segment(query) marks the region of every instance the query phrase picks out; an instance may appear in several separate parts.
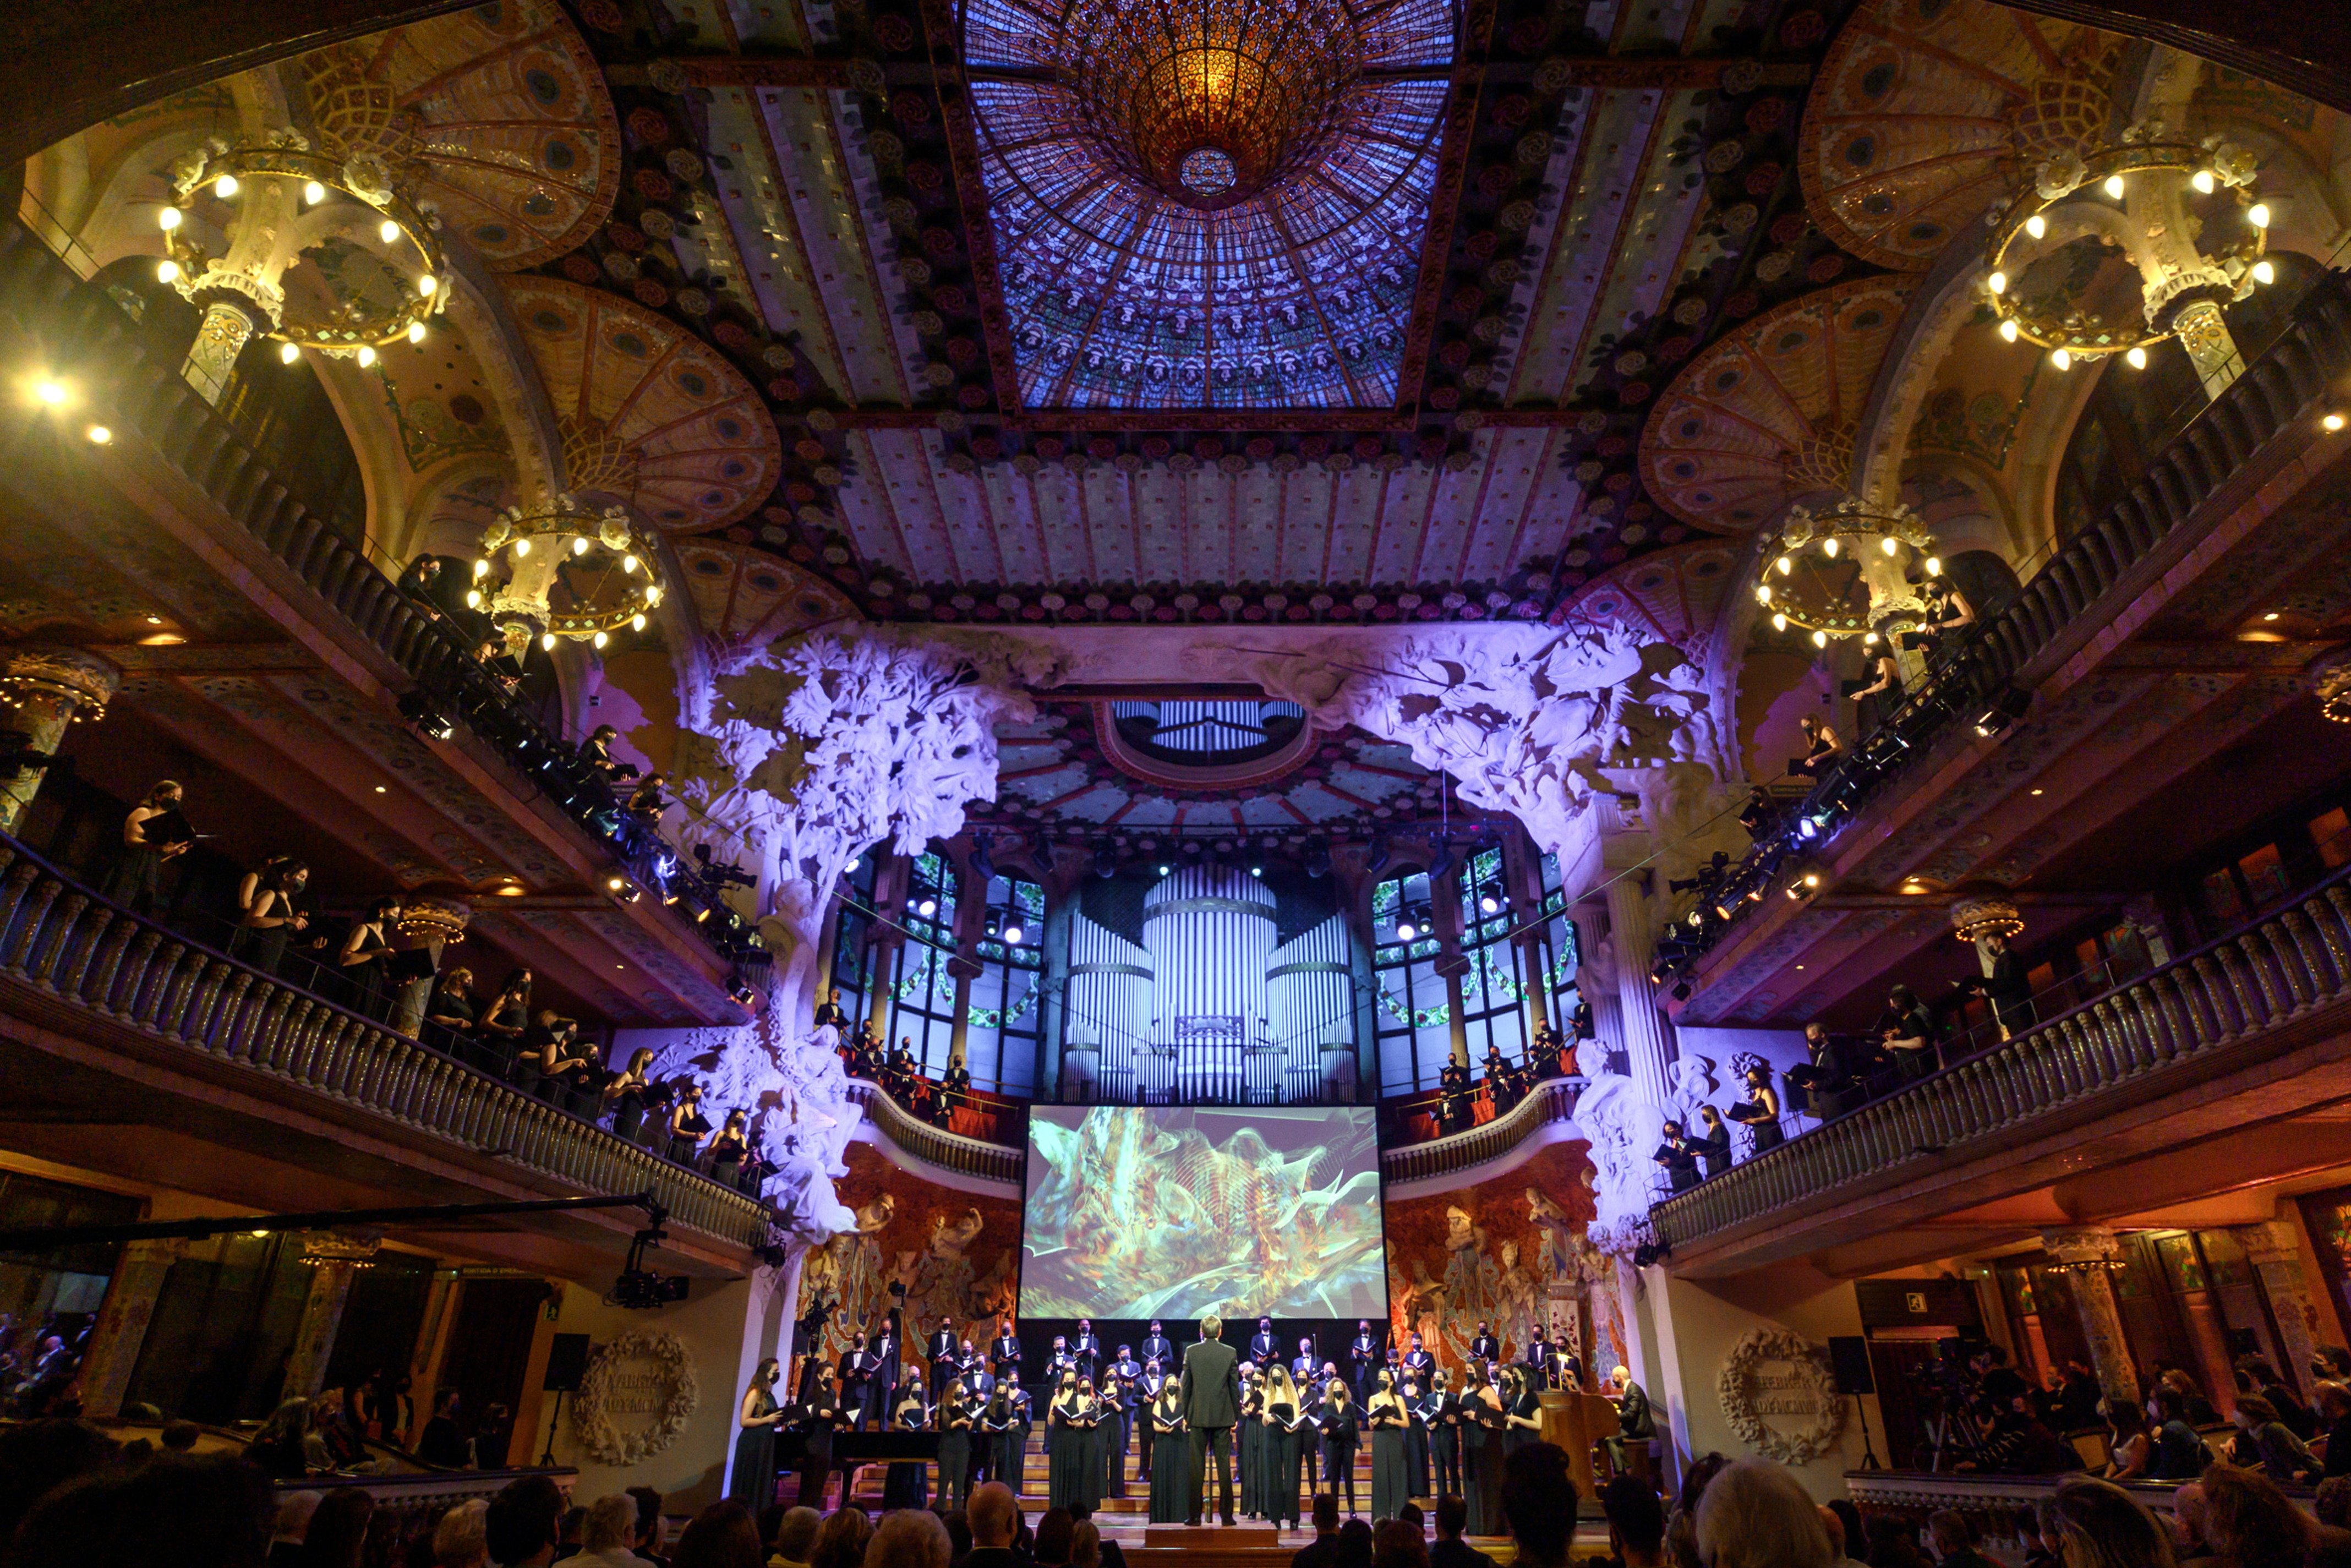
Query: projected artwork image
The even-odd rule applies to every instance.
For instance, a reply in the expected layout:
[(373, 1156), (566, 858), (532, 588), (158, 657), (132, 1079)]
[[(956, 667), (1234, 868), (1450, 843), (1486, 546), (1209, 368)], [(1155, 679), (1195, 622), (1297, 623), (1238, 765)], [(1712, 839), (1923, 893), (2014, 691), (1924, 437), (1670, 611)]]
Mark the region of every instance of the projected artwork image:
[(1387, 1310), (1373, 1111), (1039, 1106), (1032, 1113), (1019, 1296), (1023, 1316), (1192, 1319), (1213, 1312), (1230, 1318), (1277, 1316), (1382, 1317)]

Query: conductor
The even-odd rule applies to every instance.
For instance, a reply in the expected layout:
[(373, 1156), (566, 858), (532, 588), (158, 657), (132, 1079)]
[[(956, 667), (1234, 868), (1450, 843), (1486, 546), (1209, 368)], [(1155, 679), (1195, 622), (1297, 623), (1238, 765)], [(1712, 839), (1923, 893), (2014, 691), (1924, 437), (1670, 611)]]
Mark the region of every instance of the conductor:
[(1236, 1351), (1221, 1343), (1222, 1322), (1213, 1313), (1200, 1320), (1201, 1339), (1185, 1350), (1181, 1375), (1181, 1408), (1189, 1432), (1188, 1525), (1199, 1524), (1208, 1452), (1214, 1450), (1219, 1486), (1219, 1511), (1223, 1525), (1234, 1525), (1232, 1475), (1232, 1432), (1238, 1412), (1238, 1360)]

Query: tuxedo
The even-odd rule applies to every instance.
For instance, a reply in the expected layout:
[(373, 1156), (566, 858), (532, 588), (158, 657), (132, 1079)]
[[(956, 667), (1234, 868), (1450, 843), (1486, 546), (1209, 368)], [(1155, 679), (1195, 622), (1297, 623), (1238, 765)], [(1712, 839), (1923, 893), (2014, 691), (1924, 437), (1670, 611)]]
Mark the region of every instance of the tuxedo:
[(1474, 1337), (1470, 1343), (1470, 1355), (1481, 1363), (1491, 1363), (1499, 1359), (1500, 1347), (1498, 1341), (1490, 1334), (1480, 1334)]
[(1079, 1367), (1081, 1377), (1092, 1378), (1102, 1362), (1102, 1345), (1098, 1335), (1086, 1332), (1076, 1336), (1071, 1347)]
[(1165, 1367), (1176, 1364), (1173, 1343), (1163, 1334), (1155, 1334), (1145, 1338), (1140, 1349), (1140, 1360), (1146, 1363), (1155, 1359)]
[(1259, 1366), (1272, 1365), (1279, 1354), (1279, 1345), (1274, 1335), (1270, 1332), (1261, 1332), (1250, 1337), (1249, 1345), (1249, 1359)]
[(841, 1364), (841, 1403), (844, 1408), (854, 1407), (858, 1412), (852, 1424), (854, 1431), (863, 1431), (873, 1404), (874, 1381), (880, 1360), (869, 1350), (861, 1349), (852, 1353)]
[(1021, 1346), (1016, 1335), (1000, 1335), (992, 1342), (990, 1353), (994, 1371), (998, 1378), (1010, 1377), (1017, 1382), (1021, 1360)]
[(1523, 1350), (1522, 1364), (1536, 1374), (1540, 1379), (1546, 1367), (1552, 1348), (1550, 1343), (1538, 1332)]
[(984, 1399), (994, 1391), (998, 1381), (988, 1371), (985, 1363), (976, 1356), (971, 1362), (966, 1363), (960, 1375), (967, 1395)]
[(1433, 1355), (1423, 1348), (1405, 1352), (1402, 1359), (1402, 1364), (1407, 1374), (1416, 1378), (1426, 1388), (1429, 1385), (1435, 1364)]
[(1312, 1354), (1300, 1354), (1290, 1363), (1290, 1371), (1301, 1399), (1306, 1397), (1309, 1385), (1315, 1377), (1319, 1370), (1319, 1362)]
[(1351, 1342), (1349, 1353), (1353, 1385), (1359, 1405), (1364, 1396), (1363, 1391), (1369, 1381), (1374, 1364), (1378, 1355), (1377, 1338), (1366, 1333), (1359, 1333)]
[(930, 1390), (933, 1402), (936, 1403), (946, 1385), (959, 1374), (963, 1365), (959, 1358), (960, 1340), (951, 1330), (934, 1333), (927, 1343), (926, 1360), (930, 1369)]

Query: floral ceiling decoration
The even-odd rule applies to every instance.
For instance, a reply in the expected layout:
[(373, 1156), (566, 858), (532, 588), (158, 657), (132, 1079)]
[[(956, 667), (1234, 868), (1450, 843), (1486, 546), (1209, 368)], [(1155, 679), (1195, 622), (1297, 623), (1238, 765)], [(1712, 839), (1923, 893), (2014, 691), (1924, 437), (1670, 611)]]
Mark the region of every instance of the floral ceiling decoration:
[(312, 115), (330, 156), (370, 155), (413, 187), (413, 193), (495, 269), (519, 271), (577, 249), (611, 209), (621, 173), (621, 130), (601, 69), (582, 37), (551, 0), (500, 0), (313, 53), (299, 62)]
[(2104, 139), (2111, 114), (2114, 77), (2124, 39), (2115, 35), (1977, 0), (1867, 0), (1851, 18), (1823, 61), (1805, 123), (1798, 165), (1807, 208), (1842, 246), (1872, 264), (1904, 271), (1923, 271), (1955, 236), (1972, 234), (1977, 219), (2028, 182), (2030, 167), (2051, 158), (2085, 155)]
[(1693, 360), (1675, 380), (1650, 417), (1641, 447), (1644, 476), (1657, 504), (1698, 527), (1725, 533), (1764, 527), (1790, 502), (1835, 500), (1852, 482), (1855, 427), (1915, 285), (1901, 276), (1880, 276), (1825, 288), (1764, 315)]
[(509, 283), (507, 297), (555, 407), (572, 489), (615, 497), (661, 530), (691, 533), (735, 521), (760, 504), (773, 489), (781, 462), (776, 429), (749, 385), (725, 358), (666, 319), (598, 291), (549, 278), (527, 277)]

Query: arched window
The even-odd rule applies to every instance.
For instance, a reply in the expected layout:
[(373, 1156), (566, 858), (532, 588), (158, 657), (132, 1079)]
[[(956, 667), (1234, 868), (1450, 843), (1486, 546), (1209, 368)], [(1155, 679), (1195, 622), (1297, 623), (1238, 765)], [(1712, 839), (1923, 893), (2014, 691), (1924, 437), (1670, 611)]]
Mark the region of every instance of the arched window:
[(981, 972), (971, 981), (967, 1004), (965, 1061), (976, 1087), (1022, 1095), (1033, 1094), (1043, 1009), (1045, 898), (1042, 887), (1033, 882), (999, 875), (990, 880), (986, 890), (987, 912), (977, 952)]

